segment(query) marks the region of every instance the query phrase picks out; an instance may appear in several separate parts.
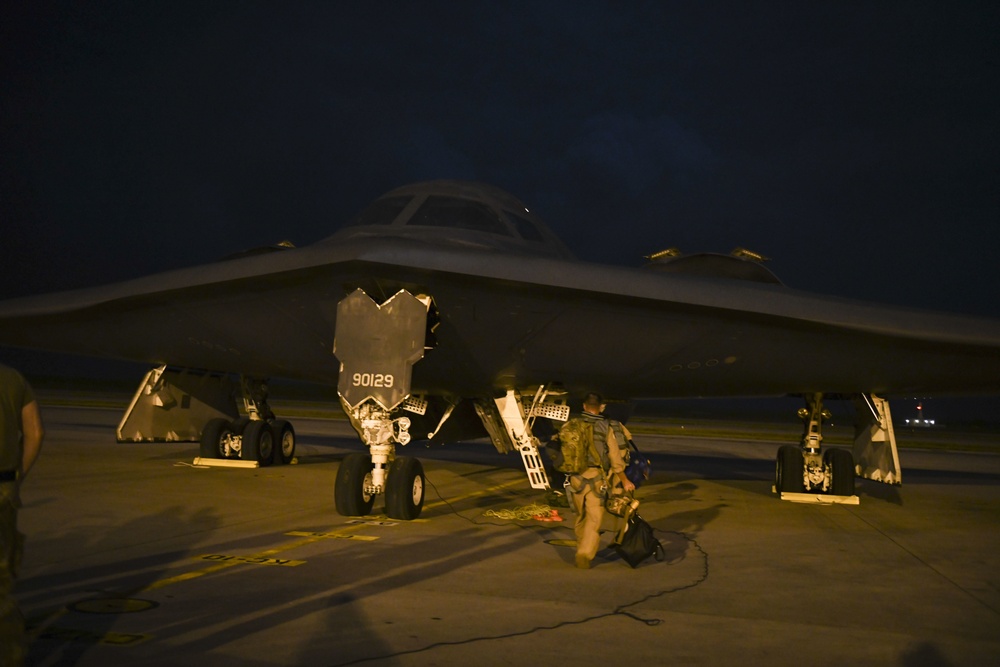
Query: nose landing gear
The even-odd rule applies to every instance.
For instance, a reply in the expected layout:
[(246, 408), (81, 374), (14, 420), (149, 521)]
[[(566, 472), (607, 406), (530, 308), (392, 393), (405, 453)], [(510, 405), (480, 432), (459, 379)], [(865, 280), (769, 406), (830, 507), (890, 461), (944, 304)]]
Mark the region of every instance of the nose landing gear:
[(815, 393), (806, 396), (806, 406), (798, 412), (804, 423), (804, 431), (800, 446), (784, 445), (778, 449), (774, 489), (781, 499), (799, 502), (838, 503), (858, 504), (858, 497), (854, 495), (855, 475), (853, 456), (849, 450), (834, 448), (822, 449), (822, 423), (831, 417), (831, 412), (823, 407), (823, 393)]

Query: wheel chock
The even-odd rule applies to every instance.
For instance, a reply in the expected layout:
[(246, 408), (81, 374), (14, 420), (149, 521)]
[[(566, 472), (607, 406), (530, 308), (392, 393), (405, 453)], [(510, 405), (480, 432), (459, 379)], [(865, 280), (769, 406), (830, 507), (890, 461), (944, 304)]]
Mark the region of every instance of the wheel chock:
[(856, 505), (860, 505), (860, 498), (856, 495), (849, 496), (808, 493), (802, 493), (782, 492), (779, 499), (791, 502), (814, 504), (835, 504)]
[(231, 459), (222, 459), (202, 457), (196, 457), (193, 462), (193, 465), (198, 466), (226, 467), (235, 468), (258, 468), (260, 464), (256, 461), (247, 461)]

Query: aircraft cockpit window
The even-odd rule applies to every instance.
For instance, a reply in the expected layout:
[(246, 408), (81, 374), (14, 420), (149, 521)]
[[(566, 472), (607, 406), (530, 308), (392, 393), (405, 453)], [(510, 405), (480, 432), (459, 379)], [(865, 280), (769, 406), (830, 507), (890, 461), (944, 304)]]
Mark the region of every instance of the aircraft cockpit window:
[(398, 196), (378, 199), (361, 212), (351, 225), (356, 226), (379, 225), (390, 225), (413, 198), (409, 196)]
[(517, 215), (508, 211), (504, 212), (513, 220), (519, 235), (526, 240), (544, 243), (545, 239), (535, 223), (528, 219)]
[(479, 202), (442, 196), (429, 196), (406, 224), (466, 229), (503, 235), (512, 236), (505, 224), (491, 208)]

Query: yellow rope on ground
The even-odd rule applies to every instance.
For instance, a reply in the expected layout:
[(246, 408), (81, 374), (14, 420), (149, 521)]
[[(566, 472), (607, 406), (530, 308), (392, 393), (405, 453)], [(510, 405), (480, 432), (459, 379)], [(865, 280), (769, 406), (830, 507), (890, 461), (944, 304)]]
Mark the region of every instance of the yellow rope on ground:
[(557, 509), (551, 507), (545, 504), (531, 504), (511, 509), (495, 510), (488, 510), (482, 514), (486, 517), (497, 518), (504, 520), (525, 520), (558, 521), (562, 520)]

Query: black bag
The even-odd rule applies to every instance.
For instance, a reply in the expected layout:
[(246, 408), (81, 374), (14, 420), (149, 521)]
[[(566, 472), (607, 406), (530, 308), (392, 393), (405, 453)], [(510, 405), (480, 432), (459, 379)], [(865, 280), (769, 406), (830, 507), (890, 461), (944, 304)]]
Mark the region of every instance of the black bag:
[(665, 558), (665, 554), (661, 544), (654, 536), (653, 528), (637, 514), (633, 514), (627, 522), (624, 533), (620, 535), (620, 542), (614, 544), (614, 549), (633, 569), (654, 553), (657, 561), (662, 562)]

